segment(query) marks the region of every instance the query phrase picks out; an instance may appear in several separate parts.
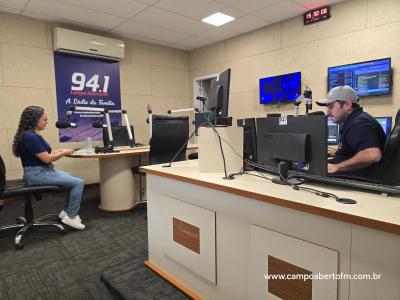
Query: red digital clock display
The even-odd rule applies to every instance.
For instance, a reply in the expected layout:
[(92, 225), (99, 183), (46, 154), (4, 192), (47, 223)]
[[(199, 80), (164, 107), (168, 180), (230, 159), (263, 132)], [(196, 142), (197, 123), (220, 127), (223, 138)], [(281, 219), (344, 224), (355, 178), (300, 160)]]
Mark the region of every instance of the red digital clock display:
[(317, 8), (306, 12), (303, 14), (304, 24), (305, 25), (311, 24), (317, 22), (329, 19), (331, 17), (330, 12), (330, 8), (329, 6), (325, 6), (323, 7)]

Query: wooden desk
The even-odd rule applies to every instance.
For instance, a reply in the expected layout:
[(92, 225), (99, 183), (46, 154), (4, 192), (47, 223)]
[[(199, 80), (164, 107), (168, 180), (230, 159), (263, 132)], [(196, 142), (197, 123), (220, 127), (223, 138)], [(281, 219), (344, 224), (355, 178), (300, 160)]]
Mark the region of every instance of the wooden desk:
[[(353, 198), (359, 202), (354, 205), (341, 204), (330, 198), (324, 198), (302, 191), (296, 191), (286, 186), (276, 185), (264, 179), (248, 175), (242, 175), (231, 181), (222, 179), (223, 173), (199, 173), (196, 161), (176, 162), (172, 168), (163, 168), (158, 165), (141, 167), (147, 174), (149, 259), (146, 264), (169, 278), (173, 282), (184, 287), (196, 297), (206, 299), (270, 299), (285, 298), (281, 291), (292, 291), (299, 299), (302, 292), (305, 299), (400, 299), (400, 198), (385, 196), (326, 185), (304, 185), (336, 194), (340, 197)], [(329, 280), (293, 281), (270, 281), (264, 277), (278, 270), (287, 268), (300, 273), (309, 272), (313, 274), (355, 274), (381, 275), (378, 280), (333, 279)]]
[[(131, 209), (140, 198), (139, 182), (140, 178), (135, 178), (131, 172), (131, 168), (139, 165), (139, 161), (140, 155), (148, 154), (150, 150), (150, 146), (144, 146), (121, 150), (120, 152), (108, 153), (99, 153), (87, 154), (84, 149), (78, 150), (68, 157), (75, 158), (99, 158), (100, 183), (101, 201), (99, 208), (105, 211), (114, 212), (125, 211)], [(190, 150), (198, 149), (196, 144), (189, 144), (187, 149)]]

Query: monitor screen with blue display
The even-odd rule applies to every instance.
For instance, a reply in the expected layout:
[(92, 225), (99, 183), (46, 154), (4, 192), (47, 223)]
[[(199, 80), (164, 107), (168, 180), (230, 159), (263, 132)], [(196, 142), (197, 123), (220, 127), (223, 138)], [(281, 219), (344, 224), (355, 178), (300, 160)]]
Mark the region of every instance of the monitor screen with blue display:
[(391, 133), (392, 117), (378, 117), (376, 118), (375, 118), (382, 127), (387, 137)]
[(330, 116), (329, 118), (328, 116), (327, 121), (328, 137), (327, 141), (328, 145), (337, 145), (339, 140), (339, 125), (333, 122)]
[(356, 91), (358, 96), (366, 96), (388, 94), (391, 92), (391, 58), (387, 58), (370, 61), (351, 64), (333, 67), (328, 67), (328, 90), (337, 86), (349, 85)]
[(301, 72), (293, 73), (259, 79), (259, 96), (260, 104), (270, 104), (280, 102), (291, 102), (296, 100), (300, 96), (301, 90)]

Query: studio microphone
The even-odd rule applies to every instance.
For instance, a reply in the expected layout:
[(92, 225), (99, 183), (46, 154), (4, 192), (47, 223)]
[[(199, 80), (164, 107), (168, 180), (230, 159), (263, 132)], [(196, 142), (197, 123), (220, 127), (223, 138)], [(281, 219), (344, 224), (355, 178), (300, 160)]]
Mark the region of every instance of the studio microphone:
[(305, 91), (304, 89), (303, 95), (301, 95), (295, 100), (294, 105), (295, 110), (294, 112), (294, 116), (298, 116), (299, 114), (299, 107), (302, 102), (304, 102), (306, 107), (306, 115), (307, 115), (311, 112), (312, 108), (312, 92), (311, 90), (307, 85)]
[(294, 115), (296, 118), (299, 114), (299, 107), (302, 102), (303, 96), (301, 95), (295, 100), (294, 105)]
[(312, 93), (311, 89), (307, 86), (306, 85), (306, 89), (303, 93), (304, 98), (306, 107), (306, 115), (308, 115), (312, 110)]
[(57, 121), (55, 124), (56, 127), (60, 129), (73, 128), (77, 128), (76, 123), (72, 123), (69, 121)]
[(101, 128), (105, 127), (102, 121), (96, 121), (92, 123), (92, 127), (97, 128)]

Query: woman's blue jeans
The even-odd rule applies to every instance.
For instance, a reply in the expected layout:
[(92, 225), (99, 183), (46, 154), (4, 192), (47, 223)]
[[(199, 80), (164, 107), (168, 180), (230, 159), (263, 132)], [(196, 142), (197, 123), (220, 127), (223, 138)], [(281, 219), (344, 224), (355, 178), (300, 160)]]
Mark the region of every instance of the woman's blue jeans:
[(68, 216), (72, 218), (76, 216), (80, 208), (81, 201), (84, 185), (84, 181), (80, 178), (72, 175), (64, 171), (56, 170), (52, 167), (48, 166), (34, 166), (32, 167), (24, 168), (24, 174), (23, 178), (25, 182), (28, 186), (43, 185), (54, 185), (69, 188), (69, 197), (65, 204), (64, 209)]

